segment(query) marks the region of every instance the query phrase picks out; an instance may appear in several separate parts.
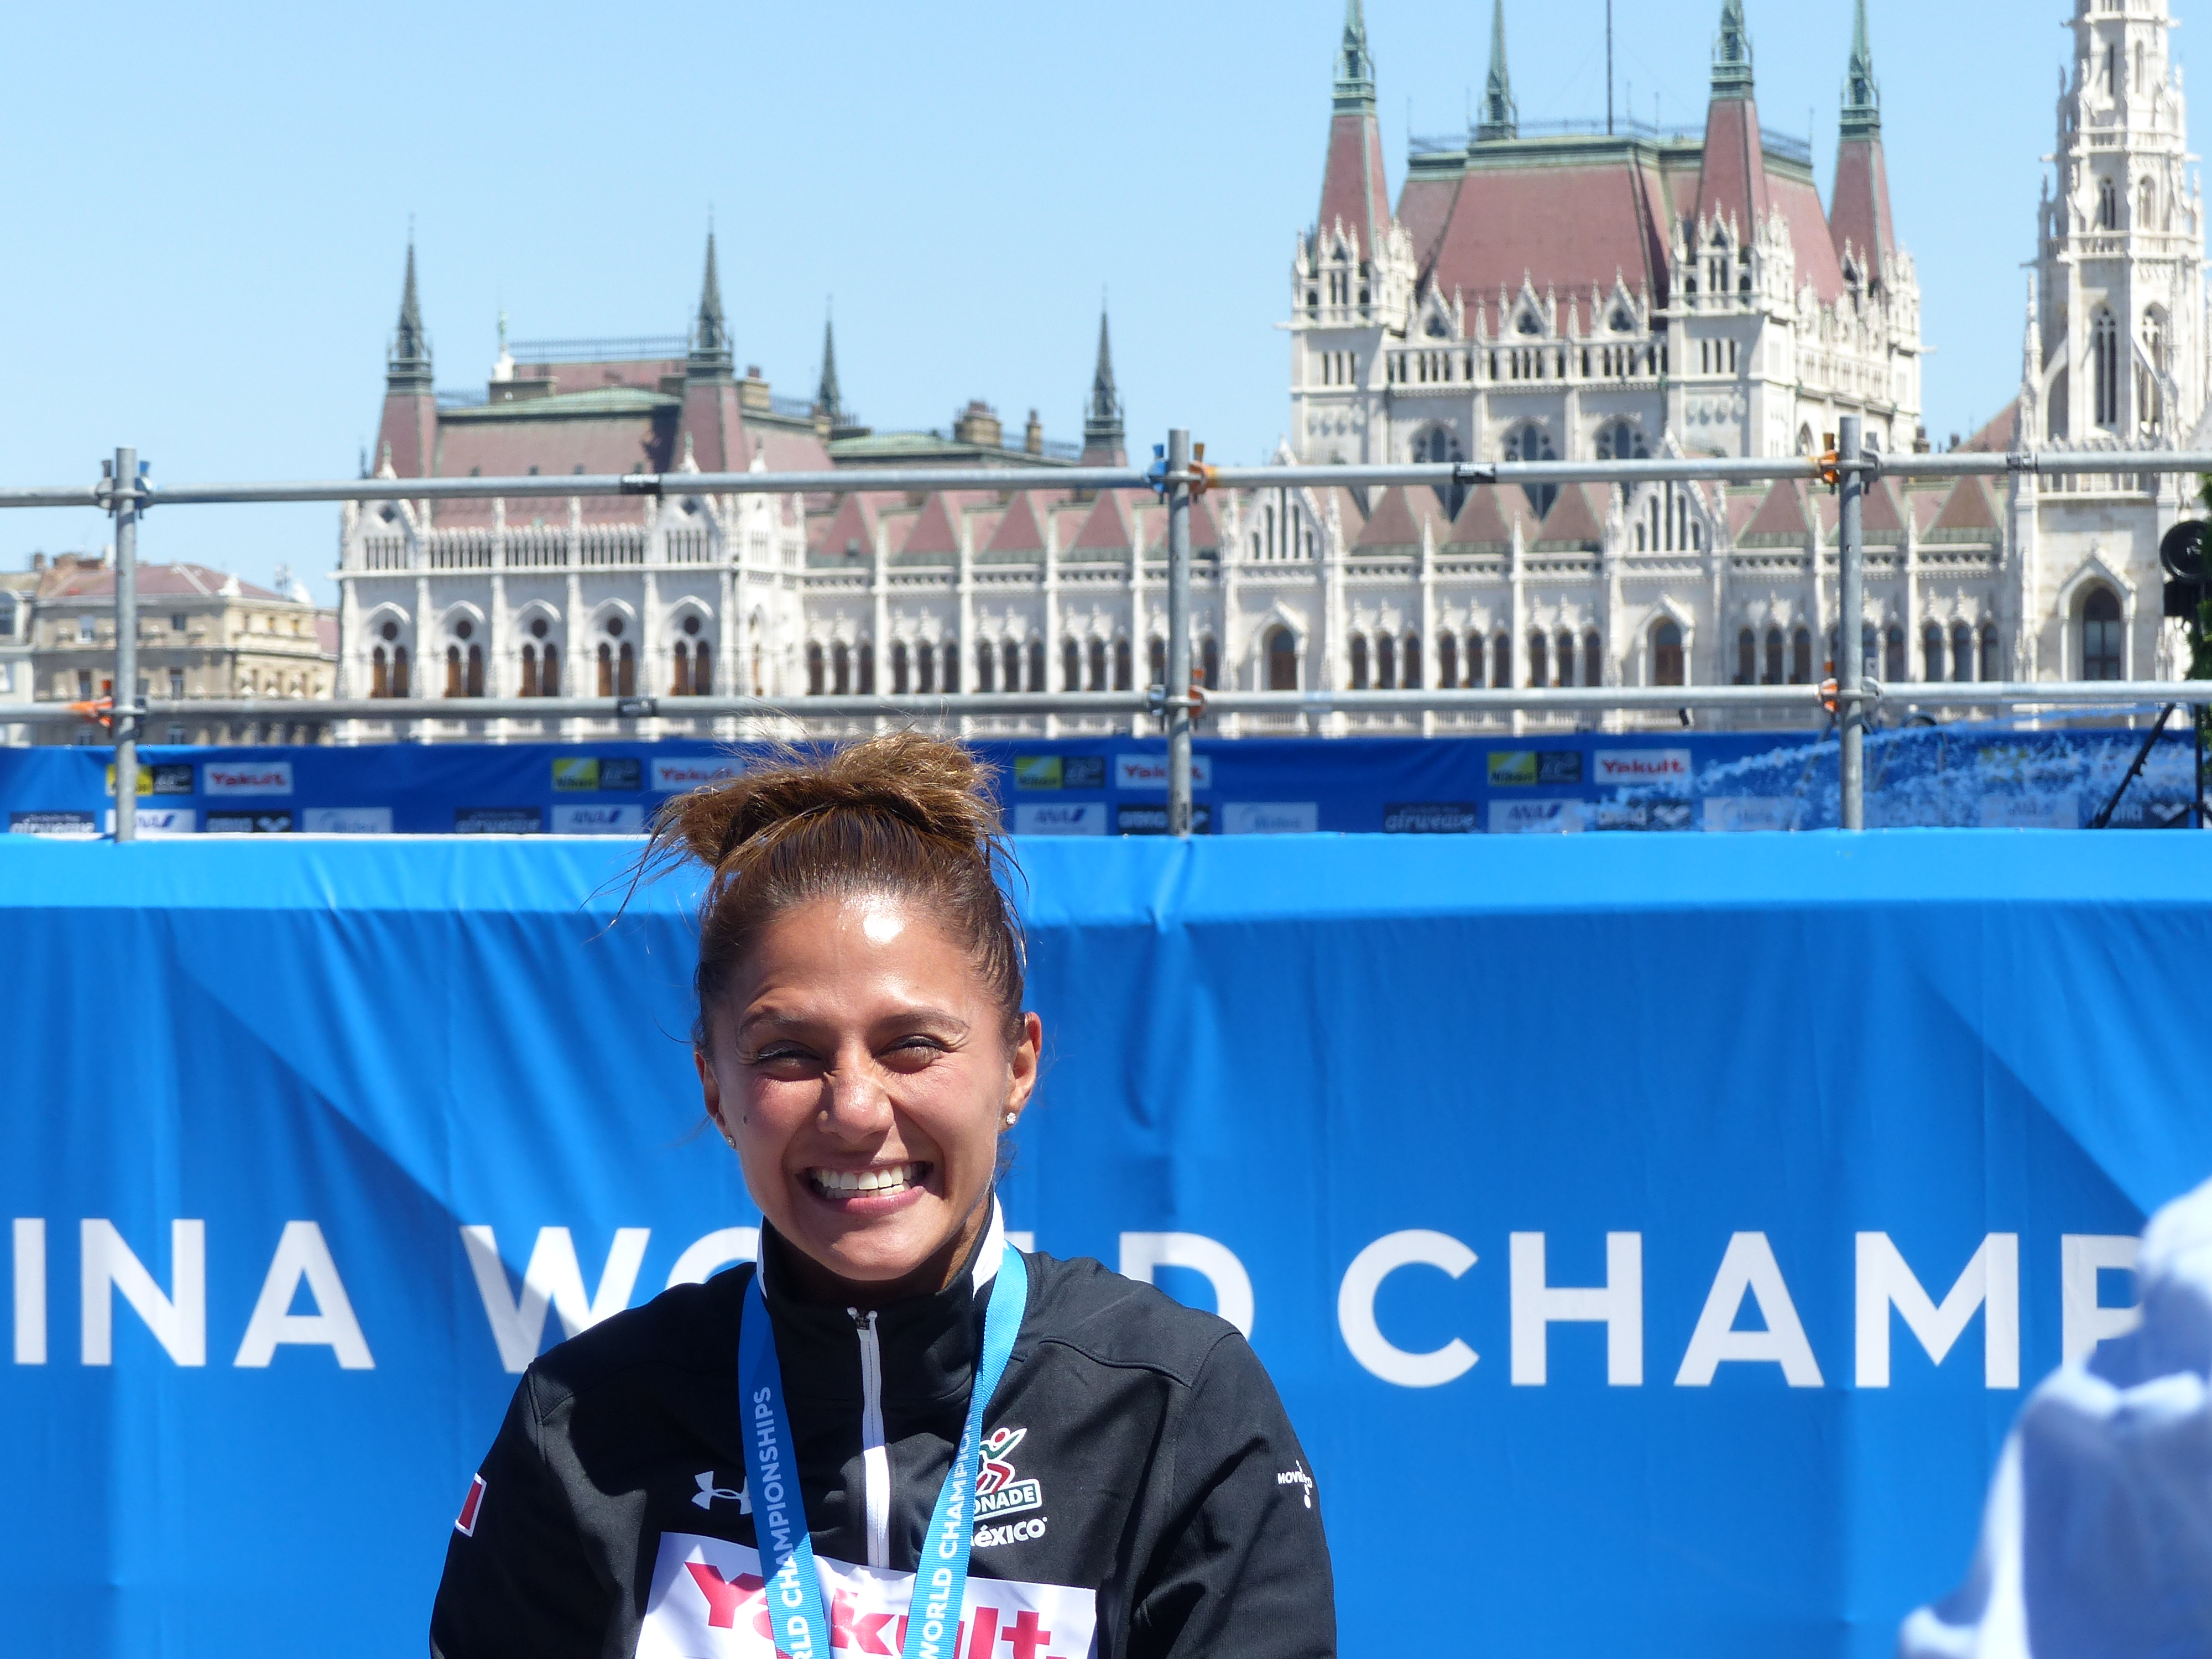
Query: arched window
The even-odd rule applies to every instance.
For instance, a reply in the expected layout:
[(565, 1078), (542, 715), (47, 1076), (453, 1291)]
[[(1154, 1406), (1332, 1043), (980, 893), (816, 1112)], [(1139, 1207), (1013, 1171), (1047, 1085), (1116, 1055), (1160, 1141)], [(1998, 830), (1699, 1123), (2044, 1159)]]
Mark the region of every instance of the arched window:
[(1075, 692), (1083, 690), (1083, 684), (1080, 647), (1073, 638), (1063, 640), (1062, 653), (1063, 691)]
[(1604, 657), (1602, 642), (1598, 631), (1592, 629), (1586, 632), (1583, 637), (1583, 685), (1587, 687), (1601, 687), (1604, 682)]
[(538, 657), (534, 646), (526, 641), (520, 651), (520, 696), (528, 697), (538, 695)]
[(1094, 638), (1089, 643), (1087, 654), (1089, 676), (1088, 689), (1093, 691), (1103, 691), (1109, 689), (1106, 643), (1102, 640)]
[(597, 649), (597, 696), (603, 698), (611, 698), (615, 694), (615, 687), (612, 648), (610, 644), (602, 641)]
[[(695, 641), (693, 651), (694, 662), (692, 678), (693, 696), (702, 696), (711, 695), (714, 688), (711, 647), (706, 641)], [(552, 658), (550, 647), (547, 653), (549, 663)]]
[(1033, 640), (1029, 647), (1028, 690), (1041, 693), (1047, 690), (1047, 653), (1042, 640)]
[(824, 694), (824, 658), (820, 642), (809, 641), (805, 648), (806, 696), (820, 696)]
[(2118, 228), (2118, 193), (2114, 182), (2108, 178), (2099, 182), (2096, 228), (2105, 231), (2117, 231)]
[(2124, 646), (2122, 610), (2118, 599), (2109, 588), (2100, 586), (2092, 589), (2083, 599), (2081, 612), (2081, 678), (2087, 681), (2118, 681), (2124, 678)]
[(1902, 627), (1893, 624), (1887, 629), (1885, 639), (1883, 678), (1893, 684), (1902, 684), (1907, 679), (1908, 672), (1905, 636)]
[[(1951, 635), (1951, 660), (1949, 678), (1954, 683), (1970, 682), (1976, 678), (1975, 642), (1973, 632), (1968, 625), (1962, 622), (1954, 625)], [(1944, 678), (1938, 671), (1931, 673), (1931, 678)]]
[(627, 698), (636, 695), (635, 660), (634, 648), (630, 642), (623, 641), (619, 646), (617, 659), (617, 696)]
[(370, 696), (374, 699), (391, 696), (388, 661), (385, 647), (379, 645), (373, 648), (371, 665), (371, 684)]
[(1466, 639), (1467, 662), (1463, 682), (1468, 688), (1481, 688), (1488, 684), (1486, 665), (1486, 644), (1484, 635), (1471, 630)]
[(1294, 691), (1299, 690), (1298, 657), (1296, 637), (1288, 628), (1279, 624), (1269, 631), (1264, 643), (1268, 690), (1273, 690)]
[(894, 642), (890, 654), (891, 684), (891, 695), (908, 695), (911, 690), (910, 653), (908, 643), (902, 640)]
[(988, 641), (979, 641), (976, 648), (976, 667), (975, 689), (980, 694), (994, 691), (997, 659), (996, 649)]
[(1416, 633), (1408, 633), (1404, 642), (1401, 683), (1404, 688), (1418, 690), (1423, 686), (1423, 662), (1420, 636)]
[(941, 690), (947, 694), (957, 694), (960, 689), (960, 659), (957, 641), (948, 639), (941, 647), (942, 669)]
[(2137, 198), (2137, 210), (2135, 228), (2138, 234), (2150, 233), (2155, 227), (2155, 187), (2152, 179), (2146, 178), (2140, 182)]
[(447, 672), (445, 696), (449, 698), (459, 697), (464, 695), (464, 670), (460, 647), (457, 645), (449, 645), (447, 651)]
[(1814, 453), (1814, 436), (1809, 424), (1800, 426), (1796, 441), (1798, 455), (1809, 456)]
[(2094, 379), (2096, 423), (2110, 428), (2120, 420), (2119, 387), (2121, 356), (2118, 325), (2110, 310), (2099, 309), (2093, 327)]
[(1115, 640), (1114, 646), (1114, 690), (1127, 691), (1133, 689), (1133, 653), (1131, 644), (1126, 636)]
[[(1016, 641), (1009, 640), (1004, 642), (1001, 653), (1004, 688), (1006, 692), (1019, 692), (1022, 689), (1022, 665), (1020, 647)], [(1033, 684), (1030, 689), (1041, 691), (1043, 688), (1041, 684)]]
[(2154, 307), (2143, 315), (2141, 330), (2142, 360), (2136, 367), (2137, 423), (2145, 434), (2152, 433), (2162, 425), (2164, 413), (2160, 376), (2168, 364), (2163, 313)]
[(2001, 668), (1999, 635), (1996, 623), (1985, 624), (1981, 635), (1981, 649), (1980, 679), (1984, 682), (1998, 682), (2005, 678)]
[(686, 642), (680, 639), (674, 643), (672, 651), (672, 679), (670, 691), (671, 696), (683, 696), (691, 695), (691, 679), (690, 651)]
[(860, 695), (874, 695), (876, 689), (876, 659), (872, 640), (861, 640), (857, 647), (858, 670), (856, 690)]
[(1364, 690), (1370, 689), (1370, 665), (1368, 642), (1364, 635), (1354, 634), (1349, 641), (1350, 690)]
[(1511, 636), (1501, 631), (1495, 638), (1492, 658), (1492, 684), (1494, 689), (1508, 689), (1513, 685), (1513, 656)]
[(1765, 642), (1765, 670), (1761, 684), (1771, 686), (1784, 684), (1786, 676), (1784, 638), (1781, 629), (1770, 627), (1766, 632)]
[(1680, 626), (1669, 618), (1662, 618), (1653, 624), (1650, 633), (1651, 684), (1656, 686), (1681, 686), (1686, 684), (1683, 636)]
[(1214, 690), (1219, 687), (1219, 647), (1216, 639), (1209, 635), (1202, 638), (1200, 649), (1201, 682), (1206, 690)]
[(1607, 423), (1600, 428), (1596, 441), (1596, 457), (1602, 460), (1627, 460), (1649, 459), (1648, 443), (1630, 422), (1621, 420)]
[[(1523, 422), (1509, 432), (1504, 446), (1504, 459), (1509, 462), (1545, 462), (1558, 459), (1554, 446), (1540, 427), (1533, 422)], [(1558, 486), (1550, 484), (1530, 484), (1522, 486), (1532, 509), (1540, 519), (1547, 515), (1559, 495)]]
[[(1446, 426), (1433, 425), (1417, 434), (1413, 445), (1413, 459), (1416, 464), (1456, 465), (1465, 459), (1464, 452), (1455, 434)], [(1464, 485), (1454, 484), (1435, 485), (1435, 492), (1447, 516), (1455, 518), (1464, 503), (1466, 490)]]
[(1924, 628), (1923, 643), (1923, 680), (1930, 683), (1939, 682), (1946, 678), (1945, 669), (1946, 662), (1944, 634), (1939, 625), (1930, 621)]
[(1443, 689), (1454, 689), (1460, 685), (1457, 645), (1455, 636), (1447, 631), (1437, 637), (1437, 685)]
[(15, 634), (18, 604), (11, 593), (0, 592), (0, 639), (12, 638)]
[(1532, 687), (1544, 687), (1549, 684), (1548, 652), (1546, 636), (1541, 632), (1531, 632), (1528, 641), (1528, 684)]
[(1378, 632), (1375, 641), (1375, 675), (1376, 688), (1382, 690), (1397, 689), (1396, 641), (1386, 632)]
[(852, 688), (852, 669), (851, 651), (846, 643), (841, 641), (833, 644), (830, 655), (832, 690), (836, 695), (848, 695)]
[(915, 689), (918, 693), (927, 695), (934, 693), (936, 690), (936, 652), (932, 645), (925, 641), (917, 641), (915, 649)]
[(1813, 684), (1813, 640), (1809, 629), (1801, 626), (1795, 630), (1792, 637), (1790, 684), (1802, 685)]
[(1166, 641), (1155, 635), (1148, 641), (1148, 685), (1155, 685), (1165, 688), (1168, 684), (1168, 672)]
[(1734, 683), (1739, 686), (1756, 684), (1757, 641), (1754, 630), (1746, 628), (1740, 631), (1738, 641), (1738, 664)]

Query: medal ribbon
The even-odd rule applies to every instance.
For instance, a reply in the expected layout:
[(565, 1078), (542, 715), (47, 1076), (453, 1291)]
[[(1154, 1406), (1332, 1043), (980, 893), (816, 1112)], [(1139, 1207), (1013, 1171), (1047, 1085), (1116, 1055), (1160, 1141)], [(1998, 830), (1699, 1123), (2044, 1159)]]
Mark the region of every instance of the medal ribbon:
[[(770, 1320), (757, 1270), (748, 1285), (740, 1327), (738, 1377), (751, 1507), (776, 1650), (788, 1659), (831, 1659), (830, 1626), (823, 1611)], [(902, 1659), (954, 1659), (971, 1547), (978, 1466), (985, 1413), (1009, 1362), (1026, 1303), (1026, 1268), (1019, 1252), (1007, 1244), (993, 1287), (965, 1424), (924, 1538), (902, 1644)]]

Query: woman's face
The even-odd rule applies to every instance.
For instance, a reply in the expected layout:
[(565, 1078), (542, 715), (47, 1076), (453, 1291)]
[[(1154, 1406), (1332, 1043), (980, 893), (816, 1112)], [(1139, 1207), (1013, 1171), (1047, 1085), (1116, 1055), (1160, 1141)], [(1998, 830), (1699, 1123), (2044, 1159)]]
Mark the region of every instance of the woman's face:
[(820, 901), (785, 912), (764, 930), (720, 1006), (708, 1011), (708, 1048), (696, 1054), (707, 1109), (738, 1152), (750, 1194), (781, 1236), (836, 1279), (887, 1294), (927, 1293), (951, 1281), (988, 1217), (1000, 1135), (1024, 1107), (1036, 1083), (1041, 1029), (1036, 1015), (1024, 1015), (1022, 1039), (1009, 1049), (1003, 1014), (968, 952), (926, 911), (895, 896)]

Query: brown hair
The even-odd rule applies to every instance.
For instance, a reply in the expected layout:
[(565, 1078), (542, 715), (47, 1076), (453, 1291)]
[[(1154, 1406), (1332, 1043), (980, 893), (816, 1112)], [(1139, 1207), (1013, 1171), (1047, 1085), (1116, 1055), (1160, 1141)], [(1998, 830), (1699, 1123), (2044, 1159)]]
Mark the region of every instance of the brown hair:
[(967, 951), (1004, 1015), (1009, 1043), (1019, 1041), (1025, 953), (1019, 923), (998, 877), (1014, 869), (985, 764), (966, 746), (905, 730), (813, 755), (787, 748), (728, 782), (672, 799), (657, 814), (641, 868), (663, 870), (696, 861), (712, 872), (698, 910), (699, 958), (693, 985), (699, 1006), (693, 1042), (707, 1047), (709, 1011), (726, 991), (763, 928), (785, 909), (819, 899), (883, 893), (922, 904)]

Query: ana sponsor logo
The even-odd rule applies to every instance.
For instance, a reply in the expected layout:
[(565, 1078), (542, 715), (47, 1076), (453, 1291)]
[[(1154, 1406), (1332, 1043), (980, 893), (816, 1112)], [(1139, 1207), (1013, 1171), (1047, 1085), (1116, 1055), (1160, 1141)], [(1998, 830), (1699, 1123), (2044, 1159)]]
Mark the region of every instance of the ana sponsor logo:
[(455, 1529), (465, 1536), (473, 1536), (483, 1500), (488, 1490), (488, 1484), (480, 1474), (474, 1476), (455, 1523)]
[(10, 811), (9, 817), (10, 833), (71, 837), (90, 837), (98, 833), (93, 812), (63, 810)]
[(739, 776), (742, 768), (736, 760), (711, 757), (684, 759), (655, 758), (651, 763), (652, 789), (659, 793), (683, 793), (728, 781)]
[(697, 1492), (690, 1501), (703, 1510), (709, 1510), (716, 1500), (737, 1503), (739, 1514), (751, 1514), (752, 1509), (748, 1494), (742, 1483), (737, 1490), (716, 1486), (713, 1471), (705, 1471), (696, 1475)]
[(242, 834), (289, 833), (294, 830), (294, 815), (289, 809), (261, 811), (209, 811), (204, 828), (209, 834)]
[(1606, 786), (1632, 786), (1663, 783), (1687, 783), (1693, 775), (1692, 752), (1686, 749), (1597, 750), (1595, 756), (1595, 783)]
[(1015, 834), (1024, 836), (1085, 835), (1102, 836), (1107, 833), (1107, 807), (1103, 801), (1057, 803), (1020, 803), (1014, 807)]
[(1470, 803), (1402, 803), (1386, 805), (1382, 829), (1388, 834), (1474, 834), (1480, 829), (1477, 806)]
[[(1169, 764), (1167, 757), (1164, 754), (1119, 754), (1115, 757), (1115, 787), (1124, 790), (1165, 792), (1169, 784)], [(1210, 790), (1212, 787), (1212, 757), (1204, 755), (1192, 756), (1192, 786), (1194, 790)]]
[(641, 835), (644, 833), (644, 808), (638, 804), (584, 805), (569, 803), (555, 805), (551, 810), (551, 833), (557, 835)]
[(392, 833), (392, 809), (388, 806), (362, 806), (356, 807), (311, 807), (305, 811), (303, 826), (306, 833), (330, 835), (388, 835)]
[(976, 1519), (1039, 1509), (1042, 1504), (1041, 1483), (1034, 1478), (1019, 1478), (1011, 1455), (1026, 1435), (1026, 1428), (1003, 1426), (991, 1431), (982, 1444), (983, 1457), (977, 1480)]
[(293, 767), (290, 762), (270, 762), (249, 763), (210, 763), (204, 765), (204, 794), (218, 797), (255, 795), (289, 796), (294, 791)]
[(1314, 802), (1273, 803), (1226, 803), (1224, 807), (1224, 831), (1230, 835), (1310, 834), (1318, 832), (1318, 804)]
[(1575, 833), (1585, 829), (1585, 804), (1580, 801), (1552, 799), (1492, 801), (1488, 807), (1488, 829), (1491, 834)]
[[(192, 835), (197, 828), (198, 814), (191, 809), (141, 806), (135, 811), (135, 821), (138, 836), (152, 838)], [(117, 815), (111, 808), (104, 815), (104, 831), (112, 835)]]
[(465, 807), (455, 810), (454, 834), (527, 835), (541, 833), (544, 826), (542, 809), (535, 806), (521, 807)]
[[(1125, 805), (1115, 808), (1115, 832), (1125, 836), (1162, 835), (1169, 834), (1169, 809), (1166, 805)], [(1191, 827), (1194, 834), (1210, 834), (1212, 827), (1211, 807), (1206, 802), (1193, 803)]]

